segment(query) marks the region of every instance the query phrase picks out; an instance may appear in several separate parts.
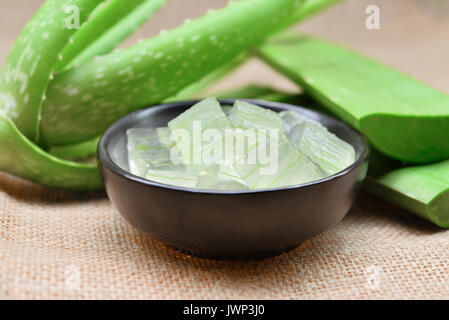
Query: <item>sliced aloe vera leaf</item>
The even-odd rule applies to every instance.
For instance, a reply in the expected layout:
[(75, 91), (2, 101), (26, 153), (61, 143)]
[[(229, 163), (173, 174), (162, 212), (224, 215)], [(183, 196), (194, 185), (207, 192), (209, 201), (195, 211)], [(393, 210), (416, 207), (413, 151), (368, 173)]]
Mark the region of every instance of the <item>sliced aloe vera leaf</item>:
[[(214, 97), (203, 100), (195, 105), (168, 123), (169, 128), (173, 134), (186, 132), (188, 136), (176, 141), (176, 145), (181, 155), (182, 160), (184, 164), (197, 166), (201, 168), (219, 163), (205, 163), (204, 158), (204, 154), (213, 150), (216, 146), (220, 147), (224, 145), (224, 140), (226, 139), (227, 129), (232, 129), (232, 126), (228, 118), (222, 109), (220, 104)], [(213, 139), (209, 141), (203, 141), (202, 136), (205, 131), (211, 129), (216, 130), (222, 136), (218, 142)]]
[[(243, 181), (247, 184), (250, 189), (261, 189), (281, 187), (305, 183), (320, 179), (324, 177), (319, 168), (303, 154), (294, 149), (286, 137), (282, 129), (283, 125), (280, 115), (270, 110), (242, 101), (237, 101), (231, 111), (229, 116), (235, 129), (252, 130), (257, 134), (256, 138), (248, 138), (245, 144), (244, 156), (237, 160), (233, 165)], [(260, 129), (269, 129), (274, 130), (273, 134), (268, 134), (264, 142), (260, 140), (261, 136), (256, 131)], [(270, 158), (265, 163), (259, 159), (260, 154), (266, 155)], [(257, 152), (257, 161), (251, 161), (251, 152)]]
[(248, 189), (245, 184), (245, 182), (241, 180), (238, 174), (232, 166), (221, 165), (217, 165), (207, 169), (200, 173), (198, 183), (195, 187), (200, 189), (219, 190), (231, 190), (233, 191), (246, 190)]
[(208, 14), (201, 18), (124, 50), (106, 55), (77, 67), (59, 73), (50, 84), (47, 93), (47, 99), (43, 108), (41, 130), (46, 141), (54, 145), (58, 145), (79, 142), (99, 135), (114, 121), (129, 112), (164, 100), (228, 62), (258, 43), (271, 34), (275, 27), (281, 24), (281, 20), (287, 17), (302, 4), (302, 0), (247, 0), (231, 3), (224, 8)]
[(82, 159), (87, 158), (96, 154), (96, 151), (100, 137), (81, 143), (73, 145), (61, 146), (50, 147), (49, 153), (56, 157), (67, 160), (78, 160)]
[(328, 175), (333, 175), (348, 167), (355, 162), (355, 150), (351, 145), (330, 132), (323, 126), (319, 123), (302, 115), (297, 112), (291, 111), (284, 111), (280, 115), (284, 123), (284, 131), (287, 137), (295, 148), (300, 151), (315, 163)]
[(77, 65), (93, 59), (95, 57), (109, 53), (146, 21), (159, 9), (165, 4), (167, 0), (131, 0), (127, 1), (119, 0), (112, 0), (107, 2), (93, 13), (88, 24), (87, 22), (74, 36), (73, 41), (64, 49), (63, 54), (64, 59), (58, 63), (54, 70), (60, 71), (73, 65)]
[(170, 148), (162, 142), (159, 138), (158, 132), (156, 128), (132, 128), (127, 130), (127, 144), (129, 168), (131, 173), (143, 177), (145, 176), (147, 171), (151, 169), (158, 170), (168, 170), (185, 171), (185, 166), (181, 164), (177, 164), (172, 161)]
[(53, 187), (84, 190), (101, 188), (102, 184), (97, 166), (80, 164), (59, 159), (47, 153), (38, 147), (25, 137), (9, 119), (0, 116), (0, 170), (4, 171), (46, 186)]
[(449, 130), (449, 96), (416, 80), (382, 64), (353, 52), (343, 47), (309, 36), (287, 34), (278, 37), (258, 51), (263, 59), (301, 85), (308, 94), (312, 96), (328, 109), (355, 128), (363, 132), (376, 148), (390, 157), (410, 163), (426, 163), (442, 160), (449, 157), (449, 139), (444, 138)]
[(279, 114), (273, 111), (241, 100), (237, 100), (234, 105), (229, 115), (229, 119), (230, 119), (234, 128), (251, 129), (273, 129), (282, 130), (283, 124), (282, 120)]
[(160, 138), (161, 128), (132, 128), (127, 130), (127, 138), (128, 160), (130, 171), (132, 174), (157, 182), (165, 184), (192, 188), (197, 185), (199, 178), (196, 174), (189, 171), (182, 163), (178, 163), (178, 158), (175, 163), (172, 161), (171, 150)]
[(197, 186), (199, 179), (197, 175), (193, 174), (186, 170), (185, 171), (169, 170), (154, 170), (150, 169), (145, 172), (144, 178), (157, 182), (165, 184), (189, 188), (194, 188)]
[(175, 144), (173, 143), (175, 142), (171, 141), (171, 131), (169, 127), (160, 127), (155, 129), (159, 140), (161, 144), (165, 145), (163, 146), (171, 147)]
[(88, 16), (102, 0), (72, 0), (68, 1), (48, 0), (26, 26), (18, 38), (10, 52), (1, 70), (0, 79), (0, 114), (9, 117), (23, 134), (32, 140), (38, 139), (39, 120), (42, 102), (45, 98), (45, 92), (49, 81), (52, 76), (53, 68), (58, 61), (58, 57), (72, 36), (77, 30), (68, 28), (70, 20), (70, 10), (79, 10), (80, 25), (84, 22)]

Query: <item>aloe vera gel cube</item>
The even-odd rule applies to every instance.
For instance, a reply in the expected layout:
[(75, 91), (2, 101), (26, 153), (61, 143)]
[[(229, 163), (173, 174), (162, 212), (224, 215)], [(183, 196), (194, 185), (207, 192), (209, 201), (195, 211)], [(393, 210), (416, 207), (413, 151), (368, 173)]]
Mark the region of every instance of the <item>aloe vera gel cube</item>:
[(199, 178), (188, 172), (183, 164), (179, 164), (178, 161), (173, 161), (170, 149), (160, 138), (160, 130), (153, 128), (132, 128), (127, 131), (128, 162), (131, 173), (157, 182), (187, 187), (195, 187)]
[[(292, 146), (286, 137), (283, 131), (283, 123), (279, 114), (270, 110), (242, 101), (237, 101), (230, 113), (230, 118), (234, 126), (242, 129), (255, 131), (257, 138), (252, 141), (248, 141), (243, 160), (243, 163), (237, 160), (235, 164), (236, 170), (251, 189), (258, 189), (273, 188), (304, 183), (320, 179), (324, 177), (317, 165)], [(251, 162), (251, 155), (257, 154), (257, 162)]]
[[(222, 109), (220, 103), (214, 97), (203, 100), (192, 107), (168, 123), (173, 138), (176, 142), (176, 147), (179, 151), (183, 162), (187, 165), (192, 165), (201, 169), (210, 165), (219, 164), (219, 161), (204, 161), (204, 155), (216, 152), (223, 152), (222, 148), (225, 138), (232, 126), (228, 118)], [(209, 133), (214, 137), (219, 137), (219, 139), (205, 139), (203, 135)], [(217, 156), (218, 160), (222, 157)]]
[(328, 131), (324, 126), (317, 122), (305, 117), (294, 111), (284, 111), (280, 115), (284, 123), (284, 131), (294, 147), (308, 157), (321, 168), (326, 175), (332, 175), (350, 166), (355, 160), (355, 149), (349, 144)]

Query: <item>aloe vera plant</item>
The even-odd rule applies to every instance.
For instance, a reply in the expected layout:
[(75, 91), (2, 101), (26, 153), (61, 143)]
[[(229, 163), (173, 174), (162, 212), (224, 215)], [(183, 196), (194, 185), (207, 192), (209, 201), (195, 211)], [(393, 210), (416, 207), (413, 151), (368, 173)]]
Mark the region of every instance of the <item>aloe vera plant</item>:
[[(26, 26), (7, 58), (0, 75), (0, 104), (1, 140), (6, 142), (0, 145), (0, 169), (49, 186), (87, 189), (101, 186), (97, 167), (62, 160), (54, 155), (70, 159), (92, 152), (97, 138), (110, 123), (120, 116), (134, 109), (164, 100), (219, 68), (285, 25), (299, 10), (303, 0), (248, 0), (232, 3), (224, 8), (176, 29), (122, 51), (108, 54), (99, 59), (92, 60), (93, 56), (106, 54), (165, 2), (161, 0), (130, 0), (125, 5), (123, 1), (79, 0), (48, 0)], [(75, 14), (78, 9), (80, 29), (69, 27), (67, 20), (70, 13)], [(14, 155), (19, 159), (28, 159), (28, 165), (12, 161)]]
[(365, 134), (374, 146), (389, 157), (413, 164), (421, 164), (443, 160), (449, 157), (449, 141), (446, 137), (449, 130), (449, 96), (412, 78), (394, 70), (382, 64), (344, 48), (313, 37), (287, 34), (274, 39), (258, 51), (263, 59), (301, 85), (306, 92), (317, 100), (325, 107)]
[[(112, 53), (74, 68), (59, 73), (49, 85), (46, 100), (42, 110), (41, 131), (45, 140), (55, 145), (80, 142), (98, 135), (117, 119), (133, 110), (162, 101), (221, 66), (264, 39), (296, 11), (301, 4), (302, 0), (246, 0), (232, 3), (225, 7), (175, 29), (121, 51)], [(66, 117), (58, 116), (61, 107)]]

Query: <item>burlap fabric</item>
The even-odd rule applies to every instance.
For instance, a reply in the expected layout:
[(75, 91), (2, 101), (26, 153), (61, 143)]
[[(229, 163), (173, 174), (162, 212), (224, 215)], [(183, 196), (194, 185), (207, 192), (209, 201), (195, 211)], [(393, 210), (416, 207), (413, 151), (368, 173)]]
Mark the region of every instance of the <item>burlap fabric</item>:
[(0, 178), (0, 296), (11, 299), (373, 299), (377, 298), (398, 299), (449, 298), (449, 233), (368, 195), (362, 194), (346, 218), (334, 228), (308, 241), (293, 251), (274, 258), (259, 261), (237, 262), (205, 260), (186, 256), (138, 232), (125, 221), (113, 207), (103, 192), (79, 193), (48, 189), (2, 174)]

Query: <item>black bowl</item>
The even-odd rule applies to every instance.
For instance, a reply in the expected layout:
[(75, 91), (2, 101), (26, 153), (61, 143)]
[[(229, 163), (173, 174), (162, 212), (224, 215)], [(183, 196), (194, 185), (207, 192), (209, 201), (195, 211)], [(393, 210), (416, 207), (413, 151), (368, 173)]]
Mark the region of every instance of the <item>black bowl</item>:
[[(323, 114), (296, 106), (272, 102), (248, 100), (258, 105), (275, 111), (292, 110), (303, 114), (321, 123), (338, 136), (354, 146), (357, 159), (353, 165), (332, 176), (315, 182), (282, 188), (252, 191), (222, 191), (200, 190), (167, 185), (147, 180), (131, 174), (128, 170), (126, 146), (126, 130), (133, 127), (153, 127), (164, 126), (172, 119), (196, 103), (197, 101), (181, 102), (155, 106), (129, 114), (116, 122), (105, 133), (101, 139), (98, 148), (99, 163), (106, 191), (113, 204), (131, 225), (178, 250), (196, 256), (219, 259), (243, 259), (262, 258), (277, 255), (297, 247), (301, 242), (326, 230), (338, 223), (347, 213), (355, 200), (366, 174), (368, 163), (369, 147), (365, 138), (342, 122)], [(232, 105), (235, 100), (221, 100), (222, 105)]]

